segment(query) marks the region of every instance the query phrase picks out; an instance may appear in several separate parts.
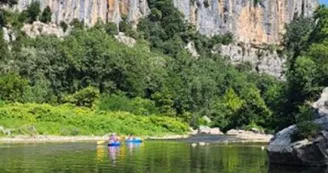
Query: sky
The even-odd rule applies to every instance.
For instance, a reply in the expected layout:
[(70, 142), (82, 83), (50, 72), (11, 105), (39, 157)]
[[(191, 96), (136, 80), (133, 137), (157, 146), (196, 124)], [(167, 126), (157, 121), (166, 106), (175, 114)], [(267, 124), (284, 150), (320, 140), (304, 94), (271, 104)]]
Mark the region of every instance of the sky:
[(324, 4), (328, 4), (328, 0), (320, 0), (320, 2)]

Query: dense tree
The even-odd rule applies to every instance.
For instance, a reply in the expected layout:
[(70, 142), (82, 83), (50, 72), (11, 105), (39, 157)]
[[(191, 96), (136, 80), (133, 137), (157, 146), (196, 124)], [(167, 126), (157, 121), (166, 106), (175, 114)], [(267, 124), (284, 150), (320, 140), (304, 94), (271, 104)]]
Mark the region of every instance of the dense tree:
[[(54, 104), (71, 103), (77, 106), (94, 107), (102, 111), (121, 110), (144, 115), (157, 114), (181, 118), (194, 126), (198, 126), (203, 116), (209, 116), (213, 121), (212, 126), (217, 126), (225, 130), (236, 128), (263, 127), (269, 129), (281, 128), (306, 118), (301, 117), (310, 114), (306, 108), (306, 102), (315, 98), (322, 87), (328, 83), (328, 61), (326, 32), (327, 8), (321, 8), (316, 12), (315, 19), (308, 19), (298, 18), (287, 26), (287, 31), (284, 37), (284, 43), (288, 57), (287, 69), (285, 75), (287, 81), (278, 81), (274, 78), (252, 72), (250, 64), (243, 64), (236, 67), (232, 65), (219, 55), (214, 55), (210, 53), (215, 44), (230, 44), (233, 40), (233, 35), (229, 34), (209, 38), (202, 35), (192, 26), (186, 24), (181, 13), (175, 9), (171, 0), (157, 1), (149, 0), (151, 14), (140, 22), (136, 30), (125, 18), (117, 28), (116, 24), (99, 22), (92, 28), (84, 27), (83, 21), (75, 20), (71, 23), (72, 28), (69, 35), (61, 39), (51, 36), (40, 36), (36, 38), (28, 38), (23, 35), (18, 35), (17, 40), (10, 43), (0, 40), (0, 67), (1, 80), (5, 87), (1, 89), (0, 99), (9, 102), (15, 102), (56, 103)], [(32, 3), (28, 9), (9, 21), (20, 21), (31, 22), (37, 19), (39, 12), (39, 4)], [(135, 47), (130, 48), (116, 41), (113, 35), (121, 31), (138, 38)], [(194, 42), (201, 57), (193, 58), (184, 48), (190, 42)], [(49, 21), (50, 11), (45, 9), (40, 17), (43, 22)], [(65, 31), (69, 26), (62, 22), (61, 25)], [(8, 75), (17, 74), (13, 76), (14, 80), (10, 81)], [(313, 21), (318, 21), (315, 26)]]
[(40, 21), (44, 23), (48, 23), (51, 22), (51, 16), (52, 14), (51, 9), (48, 5), (43, 11), (40, 17)]

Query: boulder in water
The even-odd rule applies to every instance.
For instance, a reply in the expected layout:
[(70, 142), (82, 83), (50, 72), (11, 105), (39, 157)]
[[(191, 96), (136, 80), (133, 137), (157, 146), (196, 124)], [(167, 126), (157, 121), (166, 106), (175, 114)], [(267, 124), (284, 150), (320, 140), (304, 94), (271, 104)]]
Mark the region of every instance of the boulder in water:
[(293, 136), (298, 130), (296, 125), (293, 125), (277, 133), (271, 141), (268, 147), (268, 153), (271, 164), (290, 165), (313, 166), (328, 166), (328, 118), (327, 113), (328, 93), (328, 89), (326, 88), (323, 93), (321, 97), (313, 106), (316, 110), (318, 119), (317, 119), (312, 122), (320, 127), (321, 131), (311, 138), (307, 139), (293, 140)]

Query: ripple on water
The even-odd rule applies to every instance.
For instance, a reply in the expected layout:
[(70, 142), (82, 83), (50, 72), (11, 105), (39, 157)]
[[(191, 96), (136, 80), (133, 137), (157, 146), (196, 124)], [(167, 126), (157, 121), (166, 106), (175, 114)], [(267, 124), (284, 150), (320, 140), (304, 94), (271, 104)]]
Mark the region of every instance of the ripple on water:
[(261, 151), (260, 146), (254, 145), (225, 145), (213, 144), (202, 146), (192, 147), (189, 142), (179, 141), (147, 141), (141, 145), (122, 145), (121, 147), (109, 148), (105, 145), (99, 146), (93, 143), (53, 144), (21, 145), (12, 145), (6, 148), (0, 148), (0, 172), (12, 173), (29, 172), (54, 172), (77, 173), (88, 173), (86, 172), (104, 173), (108, 172), (113, 173), (192, 173), (196, 172), (217, 173), (238, 173), (242, 172), (249, 173), (261, 173), (268, 172), (267, 159), (266, 152)]

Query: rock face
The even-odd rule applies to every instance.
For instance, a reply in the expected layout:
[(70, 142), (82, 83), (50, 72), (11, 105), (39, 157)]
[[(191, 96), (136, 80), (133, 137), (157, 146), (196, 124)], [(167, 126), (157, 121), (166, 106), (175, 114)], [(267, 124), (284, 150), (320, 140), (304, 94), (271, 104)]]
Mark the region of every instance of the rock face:
[[(80, 19), (78, 20), (83, 21), (88, 25), (92, 25), (96, 23), (99, 19), (106, 22), (112, 22), (119, 23), (122, 19), (123, 16), (126, 16), (129, 21), (135, 24), (141, 18), (149, 14), (149, 10), (148, 5), (146, 0), (39, 0), (41, 5), (42, 9), (48, 6), (52, 9), (52, 22), (58, 23), (62, 21), (69, 22), (75, 19)], [(21, 10), (25, 9), (33, 0), (18, 0), (17, 9)]]
[(21, 30), (25, 32), (29, 37), (34, 38), (37, 36), (44, 35), (54, 35), (60, 38), (65, 36), (65, 33), (62, 28), (61, 28), (54, 24), (47, 24), (37, 21), (31, 24), (25, 24)]
[[(314, 166), (327, 166), (328, 164), (328, 116), (325, 116), (325, 114), (322, 114), (319, 119), (315, 119), (314, 123), (318, 125), (322, 128), (322, 131), (311, 140), (306, 139), (298, 141), (292, 141), (292, 136), (297, 130), (297, 126), (295, 125), (289, 127), (279, 132), (275, 135), (268, 148), (268, 154), (270, 159), (270, 163), (275, 164), (293, 165)], [(321, 97), (317, 103), (320, 102), (328, 102), (328, 97)], [(326, 88), (324, 92), (323, 96), (326, 96), (328, 89)], [(328, 107), (324, 106), (316, 109), (325, 109)]]
[(114, 36), (117, 41), (122, 43), (129, 47), (134, 47), (135, 43), (136, 45), (136, 41), (135, 39), (124, 35), (125, 34), (120, 32), (119, 34)]
[(321, 95), (320, 99), (312, 105), (317, 111), (317, 118), (319, 118), (323, 116), (328, 116), (328, 87), (327, 89), (326, 87)]
[(318, 0), (262, 0), (259, 2), (255, 0), (174, 0), (175, 6), (185, 15), (187, 20), (196, 26), (202, 34), (211, 35), (221, 33), (232, 32), (236, 37), (240, 41), (247, 43), (259, 44), (264, 43), (276, 43), (280, 41), (280, 34), (283, 32), (285, 23), (290, 22), (295, 16), (303, 14), (303, 15), (308, 16), (312, 15), (314, 10), (318, 5)]
[(228, 45), (219, 45), (214, 49), (213, 53), (219, 53), (223, 56), (227, 57), (233, 65), (234, 64), (239, 64), (249, 62), (252, 66), (252, 68), (260, 73), (265, 73), (273, 76), (279, 79), (283, 78), (282, 74), (284, 69), (284, 65), (286, 61), (286, 58), (281, 55), (280, 56), (276, 50), (266, 50), (262, 48), (256, 48), (254, 47), (250, 44), (230, 44)]
[[(280, 34), (283, 32), (285, 23), (290, 22), (295, 16), (303, 14), (306, 16), (312, 15), (314, 10), (318, 5), (318, 0), (262, 0), (259, 2), (256, 0), (173, 0), (174, 4), (185, 16), (188, 21), (196, 26), (197, 29), (203, 34), (210, 35), (230, 32), (234, 34), (238, 41), (255, 44), (268, 43), (276, 43), (280, 41)], [(126, 16), (132, 23), (136, 24), (139, 19), (149, 14), (150, 11), (148, 7), (147, 0), (39, 0), (42, 8), (49, 6), (53, 10), (52, 21), (58, 23), (61, 21), (69, 22), (76, 18), (84, 22), (89, 25), (95, 24), (98, 19), (108, 22), (113, 22), (117, 23), (122, 20), (122, 16)], [(24, 9), (34, 0), (18, 0), (17, 8), (20, 10)]]

